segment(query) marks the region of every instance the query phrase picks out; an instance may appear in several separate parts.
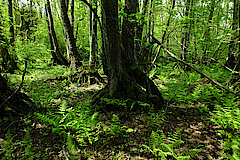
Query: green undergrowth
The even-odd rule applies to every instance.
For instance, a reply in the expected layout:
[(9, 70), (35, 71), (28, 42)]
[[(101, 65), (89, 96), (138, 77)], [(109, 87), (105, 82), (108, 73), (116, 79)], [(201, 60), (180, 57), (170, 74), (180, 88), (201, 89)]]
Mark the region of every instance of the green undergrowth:
[[(173, 138), (162, 138), (161, 125), (165, 115), (161, 112), (156, 114), (149, 112), (148, 114), (142, 113), (142, 117), (136, 118), (147, 123), (142, 128), (137, 125), (127, 124), (125, 118), (134, 117), (134, 113), (118, 113), (110, 112), (107, 114), (99, 112), (95, 112), (90, 105), (92, 92), (90, 91), (83, 91), (78, 89), (77, 85), (64, 81), (52, 81), (43, 79), (31, 82), (24, 87), (25, 92), (36, 102), (38, 108), (34, 115), (30, 115), (11, 126), (2, 138), (1, 146), (2, 150), (0, 153), (4, 155), (3, 159), (14, 159), (18, 158), (29, 159), (47, 159), (56, 156), (62, 158), (78, 159), (94, 157), (99, 157), (98, 153), (94, 153), (90, 150), (100, 150), (102, 146), (110, 152), (111, 157), (117, 157), (126, 154), (130, 157), (130, 153), (135, 155), (139, 154), (150, 158), (159, 157), (183, 159), (190, 159), (191, 156), (195, 156), (192, 150), (186, 151), (186, 153), (180, 153), (176, 150), (185, 142), (181, 140), (180, 131), (173, 133)], [(122, 100), (112, 100), (104, 99), (105, 102), (111, 105), (122, 106), (127, 105)], [(143, 142), (133, 139), (143, 133), (146, 137), (146, 141)], [(131, 146), (138, 146), (139, 151), (130, 151)], [(50, 147), (45, 148), (46, 144), (51, 142), (57, 144)], [(16, 130), (22, 123), (21, 129), (18, 133)], [(138, 102), (143, 106), (148, 106), (148, 104)], [(48, 140), (49, 136), (52, 139)], [(103, 155), (102, 159), (105, 159)]]
[[(152, 73), (158, 77), (158, 80), (154, 80), (155, 82), (163, 92), (164, 97), (166, 98), (169, 104), (174, 103), (172, 104), (188, 105), (196, 107), (198, 106), (201, 108), (200, 111), (204, 110), (212, 114), (212, 118), (209, 119), (217, 124), (221, 125), (224, 128), (216, 130), (224, 141), (223, 151), (224, 149), (223, 158), (234, 160), (240, 159), (240, 140), (239, 136), (240, 132), (240, 120), (239, 116), (240, 112), (240, 97), (236, 95), (227, 92), (223, 89), (218, 86), (211, 84), (208, 79), (197, 74), (192, 71), (185, 72), (182, 68), (175, 64), (168, 65), (164, 63), (159, 66), (165, 70), (171, 70), (171, 72), (163, 72), (159, 69), (155, 69)], [(226, 85), (233, 76), (231, 72), (225, 70), (218, 65), (211, 65), (213, 66), (202, 67), (194, 66), (199, 69), (204, 73), (208, 75), (215, 80), (225, 85)], [(234, 89), (231, 86), (230, 89)]]
[[(50, 66), (42, 61), (36, 61), (32, 64), (33, 69), (29, 68), (24, 86), (22, 90), (36, 103), (36, 110), (38, 111), (19, 119), (7, 118), (1, 120), (1, 127), (3, 126), (4, 135), (0, 136), (0, 144), (1, 148), (0, 153), (2, 159), (51, 159), (56, 156), (59, 159), (105, 159), (111, 157), (112, 159), (131, 158), (135, 157), (136, 159), (142, 157), (160, 159), (196, 159), (202, 150), (189, 145), (183, 138), (183, 128), (179, 127), (174, 130), (167, 131), (164, 120), (170, 115), (180, 119), (180, 116), (189, 112), (190, 108), (195, 108), (194, 112), (203, 115), (210, 115), (205, 121), (210, 120), (224, 127), (216, 130), (224, 142), (222, 158), (237, 160), (240, 156), (240, 140), (238, 135), (240, 134), (239, 103), (239, 97), (227, 93), (223, 90), (213, 85), (206, 79), (191, 71), (184, 72), (180, 67), (175, 67), (174, 65), (164, 64), (150, 72), (149, 77), (151, 78), (158, 77), (154, 81), (162, 92), (164, 97), (168, 103), (162, 110), (156, 111), (150, 109), (137, 112), (132, 110), (136, 104), (140, 107), (147, 108), (151, 108), (150, 104), (139, 102), (133, 102), (129, 100), (109, 99), (102, 99), (101, 107), (110, 107), (121, 108), (121, 110), (105, 112), (97, 111), (98, 107), (91, 104), (93, 93), (100, 88), (93, 88), (89, 89), (89, 85), (85, 84), (77, 84), (68, 79), (61, 80), (48, 77), (67, 75), (67, 69), (61, 66)], [(230, 75), (221, 69), (205, 70), (203, 67), (202, 71), (207, 73), (217, 80), (221, 77), (214, 76), (212, 72), (221, 72), (220, 76), (226, 75), (220, 82), (224, 83)], [(11, 83), (20, 84), (21, 80), (21, 75), (11, 75), (10, 79)], [(182, 109), (178, 109), (177, 106), (182, 106)]]

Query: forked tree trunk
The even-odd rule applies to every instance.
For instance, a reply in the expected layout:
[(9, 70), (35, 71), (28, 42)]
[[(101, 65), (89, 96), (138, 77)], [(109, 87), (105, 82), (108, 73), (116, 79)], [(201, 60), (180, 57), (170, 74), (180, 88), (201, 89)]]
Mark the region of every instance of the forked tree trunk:
[[(97, 96), (97, 98), (103, 97), (114, 98), (132, 99), (152, 103), (150, 102), (156, 101), (161, 107), (163, 100), (161, 94), (157, 88), (154, 84), (139, 68), (135, 62), (131, 57), (134, 57), (131, 55), (127, 55), (126, 53), (133, 54), (134, 52), (132, 47), (127, 50), (126, 46), (122, 46), (125, 48), (125, 52), (121, 47), (120, 35), (119, 31), (118, 10), (118, 0), (102, 0), (102, 18), (104, 43), (103, 43), (105, 62), (106, 64), (103, 66), (107, 67), (108, 73), (108, 84)], [(126, 8), (136, 3), (136, 0), (130, 0), (126, 2)], [(130, 37), (129, 41), (132, 45), (134, 42), (132, 36), (130, 36), (130, 32), (124, 32), (124, 34), (128, 34), (129, 36), (123, 36), (127, 38)], [(129, 22), (130, 26), (134, 25)]]

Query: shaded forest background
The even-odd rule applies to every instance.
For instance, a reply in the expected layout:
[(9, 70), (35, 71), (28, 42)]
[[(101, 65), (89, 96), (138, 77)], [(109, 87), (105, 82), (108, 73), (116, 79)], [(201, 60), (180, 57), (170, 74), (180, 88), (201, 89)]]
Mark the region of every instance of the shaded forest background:
[(0, 9), (0, 120), (0, 157), (6, 159), (156, 159), (240, 159), (240, 120), (239, 116), (240, 66), (240, 5), (239, 0), (130, 0), (45, 0), (1, 0)]

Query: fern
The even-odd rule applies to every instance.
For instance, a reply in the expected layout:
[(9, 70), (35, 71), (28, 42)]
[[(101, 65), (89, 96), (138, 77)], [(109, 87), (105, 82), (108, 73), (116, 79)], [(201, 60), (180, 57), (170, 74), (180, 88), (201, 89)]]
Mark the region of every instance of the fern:
[(183, 153), (177, 154), (173, 151), (179, 147), (185, 142), (180, 139), (181, 137), (181, 130), (179, 130), (172, 135), (172, 136), (167, 138), (165, 134), (164, 134), (162, 130), (158, 130), (155, 132), (156, 131), (152, 131), (150, 138), (151, 138), (151, 146), (143, 145), (141, 145), (145, 148), (156, 157), (159, 158), (161, 158), (163, 160), (167, 160), (168, 156), (173, 157), (176, 159), (183, 160), (191, 159), (191, 158), (196, 156), (196, 153), (200, 151), (201, 150), (197, 150), (191, 149), (184, 155)]

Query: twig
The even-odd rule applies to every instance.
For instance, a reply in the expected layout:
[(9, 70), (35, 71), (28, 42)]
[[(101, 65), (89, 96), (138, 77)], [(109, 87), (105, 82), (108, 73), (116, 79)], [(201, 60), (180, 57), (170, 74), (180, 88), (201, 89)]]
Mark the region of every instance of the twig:
[(4, 130), (4, 132), (11, 126), (14, 124), (14, 123), (24, 121), (22, 120), (18, 120), (14, 121), (7, 126)]
[(237, 95), (239, 94), (231, 90), (225, 86), (217, 82), (204, 73), (200, 71), (191, 65), (184, 61), (180, 59), (164, 47), (161, 42), (154, 37), (152, 36), (155, 41), (158, 45), (161, 45), (165, 52), (167, 52), (171, 57), (187, 66), (194, 70), (198, 73), (204, 77), (206, 77), (208, 79), (214, 84), (226, 90), (227, 91), (236, 95)]
[[(219, 62), (213, 58), (209, 57), (204, 57), (207, 58), (219, 64), (225, 69), (230, 72), (235, 72), (233, 70), (223, 64)], [(182, 44), (177, 38), (175, 35), (174, 39), (182, 46), (184, 47), (182, 48), (188, 48)], [(200, 55), (198, 53), (195, 54)], [(215, 52), (217, 50), (216, 48)], [(221, 43), (220, 42), (220, 44), (221, 44)], [(218, 48), (219, 48), (219, 47), (218, 46)]]
[[(172, 7), (167, 21), (165, 30), (162, 37), (162, 41), (161, 44), (164, 44), (166, 35), (169, 27), (172, 16), (172, 13), (174, 9), (175, 5), (175, 0), (172, 2)], [(163, 47), (163, 45), (160, 45), (160, 47), (157, 54), (156, 55), (153, 61), (152, 62), (152, 66), (154, 64), (157, 59), (158, 55), (159, 57), (160, 52)], [(153, 39), (156, 39), (153, 37), (152, 35)]]
[(69, 159), (67, 156), (64, 145), (63, 148), (63, 153), (66, 159), (66, 160), (70, 160)]
[(24, 71), (22, 77), (21, 83), (18, 88), (19, 89), (15, 90), (15, 92), (6, 99), (0, 106), (0, 108), (9, 100), (18, 92), (19, 92), (23, 85), (25, 74), (26, 76), (27, 68), (27, 60), (25, 60), (25, 66)]

